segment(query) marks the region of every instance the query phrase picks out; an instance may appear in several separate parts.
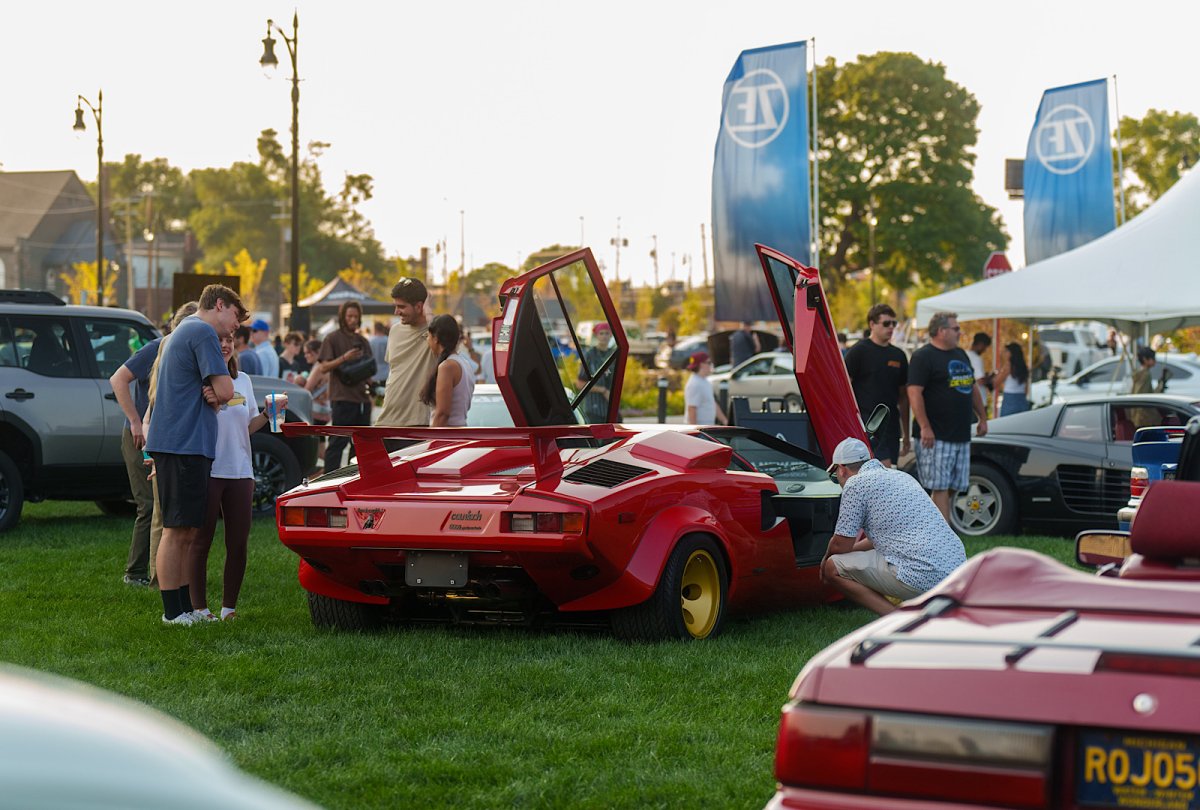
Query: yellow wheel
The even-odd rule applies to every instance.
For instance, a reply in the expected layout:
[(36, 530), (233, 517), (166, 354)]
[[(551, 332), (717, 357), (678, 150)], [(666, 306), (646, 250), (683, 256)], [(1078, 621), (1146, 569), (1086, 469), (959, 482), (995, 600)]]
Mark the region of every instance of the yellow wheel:
[(727, 577), (724, 559), (714, 539), (707, 535), (693, 534), (681, 538), (667, 559), (654, 592), (645, 602), (615, 611), (612, 616), (612, 626), (617, 635), (630, 640), (655, 641), (672, 639), (689, 640), (710, 638), (720, 633), (724, 612)]
[(680, 591), (683, 622), (692, 638), (702, 639), (710, 635), (720, 614), (722, 605), (722, 592), (721, 577), (714, 559), (707, 549), (697, 549), (691, 553), (684, 566)]

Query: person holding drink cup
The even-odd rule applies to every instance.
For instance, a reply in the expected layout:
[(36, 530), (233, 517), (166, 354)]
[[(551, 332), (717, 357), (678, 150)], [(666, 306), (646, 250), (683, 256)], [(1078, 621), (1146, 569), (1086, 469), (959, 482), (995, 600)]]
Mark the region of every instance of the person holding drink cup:
[[(245, 571), (255, 483), (251, 453), (250, 434), (269, 424), (273, 431), (281, 430), (287, 406), (287, 394), (273, 392), (266, 397), (264, 413), (258, 411), (250, 375), (239, 373), (232, 335), (221, 339), (221, 350), (233, 379), (234, 395), (217, 413), (218, 430), (216, 452), (211, 468), (205, 523), (191, 549), (187, 563), (188, 584), (195, 614), (205, 620), (214, 621), (218, 618), (207, 607), (207, 561), (219, 518), (223, 518), (226, 552), (220, 620), (236, 618), (235, 609)], [(205, 398), (211, 405), (216, 401), (205, 386)]]

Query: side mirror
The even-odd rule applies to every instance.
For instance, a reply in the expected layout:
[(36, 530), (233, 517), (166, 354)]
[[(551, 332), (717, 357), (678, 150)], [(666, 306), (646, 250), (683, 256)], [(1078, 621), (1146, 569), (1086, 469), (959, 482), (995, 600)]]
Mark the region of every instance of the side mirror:
[(873, 410), (865, 425), (866, 432), (869, 436), (873, 436), (880, 428), (886, 420), (890, 412), (889, 408), (885, 404), (879, 403)]
[(1112, 564), (1120, 565), (1130, 554), (1130, 537), (1128, 532), (1105, 530), (1090, 530), (1079, 533), (1075, 541), (1076, 563), (1086, 567), (1097, 568)]

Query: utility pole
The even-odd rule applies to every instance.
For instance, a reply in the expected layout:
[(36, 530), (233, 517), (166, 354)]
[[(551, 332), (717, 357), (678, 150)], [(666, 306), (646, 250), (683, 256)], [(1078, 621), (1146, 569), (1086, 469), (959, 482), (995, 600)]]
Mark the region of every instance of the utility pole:
[(650, 254), (653, 260), (653, 276), (655, 289), (659, 287), (659, 271), (657, 235), (655, 233), (652, 237), (654, 246)]
[(620, 282), (620, 252), (622, 247), (628, 247), (628, 239), (621, 238), (621, 217), (617, 216), (617, 232), (615, 238), (610, 239), (610, 245), (615, 246), (615, 252), (614, 280)]
[(705, 228), (705, 224), (701, 222), (700, 227), (702, 254), (703, 271), (704, 287), (709, 286), (708, 268), (707, 261), (707, 240)]

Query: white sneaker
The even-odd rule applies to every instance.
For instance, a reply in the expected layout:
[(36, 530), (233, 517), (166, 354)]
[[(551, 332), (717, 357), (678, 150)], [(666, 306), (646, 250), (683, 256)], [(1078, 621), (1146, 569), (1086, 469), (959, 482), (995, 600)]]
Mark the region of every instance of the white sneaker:
[(172, 619), (167, 619), (165, 613), (162, 617), (163, 623), (171, 625), (189, 626), (197, 622), (192, 613), (182, 613)]
[(198, 623), (207, 622), (214, 622), (219, 621), (218, 617), (206, 609), (203, 610), (193, 610), (190, 615), (194, 618), (194, 621)]

